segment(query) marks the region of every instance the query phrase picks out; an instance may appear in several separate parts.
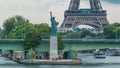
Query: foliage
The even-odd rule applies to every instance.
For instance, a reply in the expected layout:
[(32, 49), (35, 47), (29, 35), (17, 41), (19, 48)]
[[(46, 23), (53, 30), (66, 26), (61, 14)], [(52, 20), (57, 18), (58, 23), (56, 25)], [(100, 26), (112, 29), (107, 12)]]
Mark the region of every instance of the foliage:
[(63, 50), (65, 47), (65, 43), (62, 39), (60, 35), (58, 35), (58, 50)]
[[(2, 35), (3, 33), (2, 38), (9, 38), (9, 35), (8, 37), (9, 33), (11, 33), (20, 27), (27, 23), (29, 23), (29, 20), (24, 18), (21, 16), (16, 15), (16, 16), (9, 18), (6, 20), (5, 20), (3, 25), (4, 29), (2, 33)], [(10, 35), (11, 37), (10, 38), (14, 37), (13, 38), (15, 37), (14, 34), (12, 34)]]
[(29, 56), (33, 59), (35, 59), (36, 55), (34, 50), (31, 48), (29, 51)]
[(75, 60), (77, 57), (77, 51), (75, 50), (73, 50), (73, 56)]
[(96, 36), (96, 34), (91, 32), (91, 31), (85, 29), (77, 32), (70, 32), (66, 33), (67, 36), (65, 37), (70, 38), (91, 38)]
[(115, 24), (111, 24), (105, 27), (104, 30), (104, 35), (106, 39), (113, 39), (120, 38), (120, 24), (118, 23), (113, 23)]
[(85, 38), (89, 36), (89, 39), (91, 37), (95, 37), (95, 33), (93, 33), (90, 31), (85, 29), (81, 31), (81, 38)]
[(50, 34), (50, 28), (48, 24), (44, 23), (40, 24), (36, 24), (34, 25), (30, 23), (29, 24), (29, 20), (24, 18), (21, 16), (16, 15), (16, 16), (9, 18), (6, 20), (5, 20), (3, 25), (4, 29), (0, 32), (0, 38), (5, 39), (6, 38), (13, 39), (17, 39), (15, 38), (20, 39), (22, 38), (25, 39), (24, 44), (24, 48), (25, 50), (29, 50), (31, 48), (35, 49), (35, 48), (41, 44), (42, 40), (42, 38), (40, 37), (45, 36), (49, 36)]
[(68, 38), (80, 38), (81, 36), (81, 32), (69, 32), (67, 35)]
[(42, 38), (41, 40), (40, 32), (38, 32), (36, 28), (34, 26), (30, 26), (30, 28), (28, 28), (26, 33), (25, 36), (25, 42), (24, 43), (25, 47), (24, 45), (25, 50), (27, 50), (31, 48), (34, 48), (32, 49), (36, 48), (40, 43), (41, 45)]
[(48, 24), (44, 23), (40, 23), (42, 24), (36, 24), (34, 25), (35, 27), (38, 31), (39, 33), (40, 31), (40, 35), (43, 36), (50, 36), (50, 29), (51, 29)]
[(92, 38), (89, 34), (88, 36), (87, 34), (86, 39), (88, 39)]
[(17, 38), (18, 39), (23, 38), (24, 40), (25, 36), (26, 31), (27, 32), (26, 28), (27, 29), (31, 26), (33, 25), (29, 23), (27, 23), (25, 24), (18, 27), (19, 28), (12, 29), (8, 35), (8, 38), (12, 39)]
[(116, 39), (120, 39), (120, 26), (118, 28), (117, 26), (115, 33), (116, 31)]
[(42, 36), (45, 36), (50, 34), (50, 27), (46, 24), (40, 24), (36, 25), (37, 24), (33, 25), (29, 26), (30, 27), (26, 29), (25, 35), (24, 48), (25, 50), (29, 50), (31, 48), (35, 49), (37, 47), (42, 43)]

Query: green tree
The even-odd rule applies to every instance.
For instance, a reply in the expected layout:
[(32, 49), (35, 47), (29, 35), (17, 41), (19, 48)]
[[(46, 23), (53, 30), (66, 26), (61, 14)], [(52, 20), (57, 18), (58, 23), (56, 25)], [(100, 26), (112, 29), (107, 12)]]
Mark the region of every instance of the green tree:
[(0, 39), (6, 38), (5, 31), (5, 29), (2, 29), (0, 33)]
[(33, 48), (35, 51), (35, 48), (39, 46), (42, 42), (42, 36), (50, 35), (50, 26), (49, 28), (48, 24), (37, 24), (33, 25), (30, 25), (26, 30), (25, 35), (24, 48), (26, 50), (30, 50), (28, 49)]
[(74, 59), (76, 59), (78, 55), (77, 56), (77, 51), (75, 50), (73, 50), (73, 55)]
[(116, 39), (120, 39), (120, 26), (115, 29), (116, 35)]
[(81, 38), (86, 38), (88, 36), (90, 37), (88, 38), (93, 37), (95, 36), (95, 34), (88, 30), (84, 29), (81, 31)]
[(35, 48), (41, 44), (42, 39), (39, 31), (37, 31), (37, 29), (33, 26), (31, 26), (31, 27), (27, 29), (25, 36), (25, 44), (24, 42), (25, 45), (24, 46), (25, 50), (29, 50), (31, 48), (35, 49)]
[[(3, 33), (4, 35), (3, 38), (8, 37), (9, 33), (12, 31), (13, 32), (14, 30), (13, 29), (19, 28), (20, 26), (24, 25), (25, 23), (29, 23), (29, 20), (24, 18), (24, 17), (16, 15), (16, 16), (9, 18), (7, 20), (5, 20), (3, 26), (4, 27), (4, 32)], [(11, 35), (14, 36), (14, 34)], [(12, 30), (13, 30), (13, 31)]]
[(50, 29), (51, 29), (47, 23), (42, 23), (40, 24), (35, 24), (35, 28), (36, 28), (39, 33), (40, 31), (41, 36), (50, 36)]
[(114, 38), (119, 37), (120, 33), (119, 35), (119, 30), (120, 24), (119, 23), (115, 23), (113, 24), (107, 25), (104, 29), (104, 35), (106, 39), (116, 39)]
[(81, 32), (70, 32), (68, 33), (67, 34), (67, 38), (81, 38)]
[(85, 35), (87, 36), (84, 38), (88, 39), (93, 38), (89, 35)]
[(34, 58), (35, 60), (36, 55), (34, 50), (31, 48), (29, 51), (29, 55), (33, 61)]
[(61, 36), (59, 34), (58, 36), (58, 50), (63, 50), (65, 47), (65, 42), (63, 41)]
[(25, 29), (29, 29), (30, 26), (34, 26), (30, 23), (25, 23), (25, 24), (18, 27), (19, 28), (12, 29), (8, 35), (8, 38), (13, 39), (17, 38), (18, 39), (24, 38), (23, 39), (25, 38), (25, 33), (28, 31)]

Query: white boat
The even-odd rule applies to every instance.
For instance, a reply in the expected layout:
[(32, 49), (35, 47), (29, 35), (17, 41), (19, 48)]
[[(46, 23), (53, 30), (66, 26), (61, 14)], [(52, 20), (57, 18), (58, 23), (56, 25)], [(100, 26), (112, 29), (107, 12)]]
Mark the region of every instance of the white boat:
[(83, 56), (79, 55), (78, 54), (77, 59), (81, 59), (83, 64), (102, 64), (106, 63), (107, 64), (120, 64), (120, 56), (108, 56), (107, 53), (103, 52), (101, 55), (99, 51), (100, 56), (99, 54), (98, 56), (98, 52), (94, 52), (93, 55), (85, 55)]
[(94, 58), (97, 59), (105, 59), (106, 57), (106, 53), (102, 51), (97, 51), (93, 53)]
[(120, 56), (120, 51), (116, 50), (110, 50), (112, 51), (107, 51), (107, 55), (110, 56)]
[(104, 63), (111, 64), (120, 64), (120, 56), (106, 56), (106, 58), (102, 59), (97, 59), (93, 57), (95, 56), (87, 56), (83, 57), (79, 57), (77, 58), (81, 59), (83, 64), (100, 64)]

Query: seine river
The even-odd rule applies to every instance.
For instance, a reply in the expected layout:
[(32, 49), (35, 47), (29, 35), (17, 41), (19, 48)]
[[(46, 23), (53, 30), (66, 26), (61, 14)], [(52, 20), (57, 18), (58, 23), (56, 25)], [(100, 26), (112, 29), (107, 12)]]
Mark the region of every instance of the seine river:
[(94, 59), (91, 57), (86, 57), (82, 58), (84, 62), (83, 63), (82, 65), (26, 65), (18, 64), (12, 61), (2, 57), (0, 57), (0, 68), (120, 68), (120, 57), (111, 57), (104, 59), (100, 59), (96, 60), (98, 59)]

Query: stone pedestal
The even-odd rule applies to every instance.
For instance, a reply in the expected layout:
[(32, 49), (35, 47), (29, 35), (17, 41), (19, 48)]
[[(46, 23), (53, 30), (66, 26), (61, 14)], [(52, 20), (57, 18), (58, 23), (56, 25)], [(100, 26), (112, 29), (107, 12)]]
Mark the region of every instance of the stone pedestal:
[(13, 58), (12, 56), (13, 60), (16, 60), (16, 58), (23, 59), (25, 59), (24, 55), (24, 51), (13, 51)]
[(50, 60), (57, 58), (58, 58), (58, 45), (57, 36), (50, 36)]

